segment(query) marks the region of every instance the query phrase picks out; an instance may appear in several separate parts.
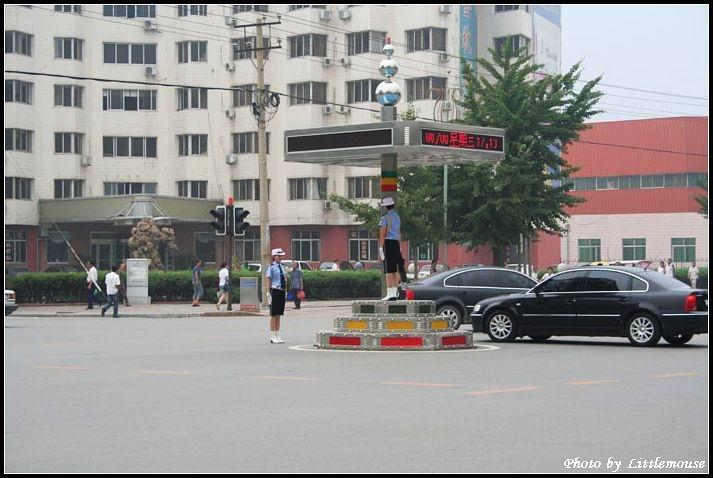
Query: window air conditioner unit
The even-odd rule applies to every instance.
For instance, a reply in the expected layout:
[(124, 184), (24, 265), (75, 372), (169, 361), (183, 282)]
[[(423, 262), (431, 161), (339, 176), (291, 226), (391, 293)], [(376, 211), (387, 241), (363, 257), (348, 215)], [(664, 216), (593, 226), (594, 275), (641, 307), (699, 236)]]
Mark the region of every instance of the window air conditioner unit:
[(453, 105), (452, 101), (444, 101), (443, 104), (442, 108), (445, 112), (446, 111), (452, 110), (453, 106)]
[(340, 114), (350, 114), (351, 112), (351, 108), (348, 107), (343, 105), (339, 105), (341, 106), (337, 106), (336, 111)]
[(339, 11), (339, 18), (342, 20), (347, 20), (351, 18), (351, 9), (347, 8)]
[(153, 66), (147, 66), (145, 69), (146, 76), (151, 76), (155, 77), (158, 75), (158, 71), (157, 67)]
[(340, 64), (343, 66), (347, 67), (351, 65), (351, 58), (347, 57), (344, 57), (340, 59)]
[(329, 10), (325, 10), (321, 12), (320, 13), (320, 20), (325, 21), (331, 21), (332, 17), (332, 12)]
[(444, 52), (440, 52), (439, 55), (439, 60), (441, 63), (445, 63), (449, 61), (450, 56), (448, 53)]
[(236, 154), (226, 154), (225, 161), (226, 159), (226, 164), (231, 164), (229, 165), (236, 164), (238, 159), (238, 155)]
[(236, 117), (236, 113), (234, 109), (227, 109), (229, 110), (225, 110), (225, 114), (226, 118), (231, 119), (235, 119)]
[(225, 66), (226, 70), (231, 72), (235, 71), (235, 64), (230, 62), (226, 63), (225, 62)]
[(157, 30), (157, 21), (154, 19), (146, 19), (144, 22), (144, 26), (145, 30)]
[(439, 9), (440, 13), (444, 14), (448, 14), (452, 12), (452, 5), (448, 4), (449, 5), (440, 5)]
[(237, 20), (230, 16), (225, 16), (225, 24), (228, 26), (237, 26)]
[(327, 201), (323, 203), (323, 210), (326, 211), (330, 211), (332, 208), (331, 202), (329, 201)]
[(80, 160), (81, 162), (81, 166), (89, 166), (92, 164), (92, 160), (91, 156), (86, 155), (82, 155)]
[(328, 58), (324, 58), (322, 62), (323, 66), (325, 67), (329, 67), (333, 65), (334, 63), (332, 59)]
[(325, 115), (329, 115), (333, 113), (333, 107), (330, 105), (323, 105), (322, 108), (322, 114)]

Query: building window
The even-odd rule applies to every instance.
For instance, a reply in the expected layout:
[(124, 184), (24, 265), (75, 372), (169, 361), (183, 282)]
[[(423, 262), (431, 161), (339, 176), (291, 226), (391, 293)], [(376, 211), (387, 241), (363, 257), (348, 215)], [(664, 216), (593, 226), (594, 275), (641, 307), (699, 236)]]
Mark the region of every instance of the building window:
[(65, 231), (61, 233), (56, 231), (50, 231), (47, 238), (46, 244), (47, 262), (50, 263), (69, 263), (69, 249), (65, 238), (69, 241), (69, 232)]
[(234, 4), (232, 10), (233, 14), (243, 13), (252, 11), (259, 12), (268, 12), (268, 5), (242, 5)]
[(494, 38), (494, 46), (496, 51), (500, 53), (502, 49), (506, 42), (510, 42), (511, 47), (513, 51), (517, 51), (518, 49), (527, 47), (529, 52), (530, 39), (522, 35), (515, 35), (511, 36), (500, 37)]
[(288, 37), (290, 49), (290, 58), (294, 58), (306, 56), (326, 57), (326, 47), (327, 35), (308, 34), (306, 35), (301, 35)]
[(346, 83), (347, 87), (347, 103), (372, 102), (377, 102), (376, 87), (380, 84), (382, 80), (375, 80), (365, 80), (351, 81)]
[(321, 104), (326, 104), (327, 83), (305, 82), (306, 83), (289, 84), (290, 105), (296, 105), (312, 103)]
[(326, 5), (288, 5), (288, 12), (304, 9), (310, 8), (321, 9), (326, 9)]
[(290, 195), (290, 200), (327, 200), (327, 178), (292, 178), (288, 180)]
[(33, 83), (17, 80), (5, 80), (5, 102), (12, 102), (21, 103), (29, 105), (32, 105), (33, 101), (33, 91), (34, 87)]
[(406, 31), (407, 45), (407, 53), (418, 51), (431, 50), (446, 52), (446, 42), (447, 30), (440, 28), (421, 28), (423, 29), (409, 30)]
[[(433, 243), (428, 243), (418, 246), (414, 244), (412, 245), (411, 241), (409, 241), (409, 250), (408, 254), (410, 260), (416, 260), (416, 254), (418, 251), (418, 261), (432, 261), (435, 256), (435, 247)], [(416, 278), (418, 275), (416, 272)]]
[(55, 5), (54, 8), (55, 12), (72, 13), (81, 14), (81, 5)]
[(5, 199), (13, 199), (28, 200), (32, 199), (32, 178), (5, 177)]
[(5, 262), (14, 263), (27, 263), (27, 231), (6, 231), (5, 247), (6, 253)]
[(178, 15), (179, 17), (191, 15), (194, 16), (196, 15), (207, 16), (207, 5), (178, 5)]
[(197, 134), (195, 135), (178, 135), (179, 152), (179, 156), (199, 155), (203, 156), (207, 155), (208, 139), (208, 134)]
[(33, 35), (17, 31), (5, 31), (5, 53), (11, 53), (20, 54), (28, 56), (32, 56)]
[(596, 187), (597, 190), (606, 190), (619, 189), (619, 177), (603, 177), (601, 178), (597, 178), (597, 182)]
[(601, 239), (578, 239), (579, 257), (579, 262), (589, 263), (590, 262), (601, 261)]
[(105, 136), (103, 139), (103, 157), (132, 157), (157, 158), (157, 137), (109, 137)]
[(54, 106), (71, 107), (75, 107), (82, 108), (83, 87), (72, 85), (54, 85)]
[(633, 239), (623, 239), (623, 260), (646, 260), (646, 238), (635, 238)]
[[(247, 84), (245, 85), (240, 85), (233, 87), (233, 107), (249, 106), (253, 103), (257, 102), (257, 84)], [(271, 85), (265, 85), (265, 90), (269, 90)]]
[(443, 98), (444, 96), (446, 85), (446, 78), (438, 77), (422, 77), (424, 78), (406, 79), (408, 102), (414, 101), (431, 99), (434, 100)]
[[(240, 38), (231, 40), (231, 45), (233, 49), (233, 60), (257, 59), (257, 53), (255, 50), (257, 47), (256, 36), (249, 36), (251, 37)], [(268, 37), (263, 37), (263, 47), (269, 46), (270, 42)], [(267, 59), (269, 55), (269, 50), (263, 50), (264, 58)]]
[(641, 176), (624, 176), (619, 178), (619, 189), (636, 189), (641, 188)]
[(360, 229), (357, 231), (351, 231), (349, 234), (349, 261), (379, 261), (378, 250), (378, 235), (375, 234), (367, 230)]
[(211, 232), (197, 232), (195, 235), (195, 255), (196, 259), (199, 259), (206, 263), (215, 263), (215, 234)]
[(32, 153), (33, 132), (34, 131), (14, 128), (5, 128), (5, 151), (14, 151)]
[(201, 62), (207, 62), (207, 41), (186, 41), (177, 43), (178, 59), (178, 63)]
[(529, 10), (529, 5), (495, 5), (495, 13), (507, 12), (510, 11), (523, 10), (528, 13), (529, 13), (530, 9)]
[(672, 258), (675, 263), (693, 262), (696, 260), (696, 238), (672, 238), (671, 240)]
[(319, 231), (293, 231), (291, 240), (292, 258), (293, 260), (302, 261), (320, 261), (320, 244), (321, 240)]
[(82, 61), (83, 57), (83, 46), (84, 40), (75, 38), (55, 37), (54, 40), (54, 59), (69, 59)]
[(156, 18), (156, 5), (148, 5), (145, 4), (141, 5), (103, 5), (103, 16), (125, 18)]
[(65, 179), (54, 179), (54, 199), (75, 198), (83, 197), (83, 180)]
[(82, 154), (83, 150), (83, 146), (84, 134), (80, 133), (67, 133), (62, 132), (58, 133), (54, 133), (55, 150), (55, 154)]
[(687, 174), (668, 174), (664, 176), (664, 187), (669, 188), (679, 188), (688, 186), (687, 179)]
[(180, 197), (203, 198), (207, 198), (207, 181), (178, 181), (177, 184), (178, 192), (178, 196)]
[[(260, 200), (260, 181), (257, 179), (245, 179), (241, 180), (233, 180), (233, 194), (236, 200), (245, 201)], [(270, 198), (271, 180), (268, 180), (268, 201)]]
[(123, 90), (105, 89), (103, 92), (103, 110), (146, 111), (157, 111), (157, 90)]
[(244, 236), (235, 238), (235, 253), (239, 261), (243, 262), (252, 261), (260, 261), (260, 235), (259, 230), (253, 229), (246, 229)]
[(347, 177), (348, 189), (348, 198), (353, 199), (360, 199), (371, 198), (380, 196), (380, 178), (376, 177)]
[(364, 32), (348, 33), (347, 37), (348, 55), (356, 55), (366, 53), (375, 53), (380, 54), (385, 44), (386, 32), (372, 31), (362, 31)]
[(156, 194), (157, 187), (157, 183), (124, 182), (104, 182), (104, 196), (110, 196), (131, 195), (138, 194)]
[(664, 175), (642, 175), (641, 178), (641, 187), (645, 189), (656, 188), (664, 188)]
[(177, 92), (178, 110), (193, 109), (207, 109), (207, 89), (203, 88), (177, 88)]
[[(250, 153), (259, 154), (259, 149), (258, 132), (245, 132), (243, 133), (234, 133), (232, 136), (233, 139), (232, 144), (232, 152), (235, 154), (245, 154)], [(266, 143), (267, 147), (266, 154), (270, 154), (270, 133), (266, 132)]]
[(137, 44), (115, 43), (103, 43), (104, 57), (104, 63), (109, 64), (137, 64), (156, 65), (156, 44)]

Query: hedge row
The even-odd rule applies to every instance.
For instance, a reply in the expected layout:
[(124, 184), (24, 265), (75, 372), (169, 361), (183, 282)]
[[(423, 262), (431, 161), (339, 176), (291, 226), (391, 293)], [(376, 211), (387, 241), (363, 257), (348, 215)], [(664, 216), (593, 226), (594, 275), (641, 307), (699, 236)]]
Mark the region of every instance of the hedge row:
[[(13, 278), (6, 278), (6, 288), (15, 290), (17, 303), (74, 303), (86, 301), (86, 273), (26, 273)], [(346, 271), (340, 272), (304, 271), (306, 299), (328, 300), (333, 299), (368, 298), (379, 298), (381, 289), (381, 273), (377, 271)], [(149, 271), (149, 295), (153, 302), (191, 301), (193, 292), (191, 271), (166, 272), (158, 271)], [(218, 282), (218, 271), (203, 271), (202, 278), (204, 293), (203, 299), (213, 303), (217, 300)], [(239, 302), (239, 277), (259, 277), (258, 273), (241, 271), (232, 273), (231, 301)], [(99, 272), (97, 281), (104, 289), (105, 272)], [(125, 277), (122, 273), (121, 280), (125, 284)]]

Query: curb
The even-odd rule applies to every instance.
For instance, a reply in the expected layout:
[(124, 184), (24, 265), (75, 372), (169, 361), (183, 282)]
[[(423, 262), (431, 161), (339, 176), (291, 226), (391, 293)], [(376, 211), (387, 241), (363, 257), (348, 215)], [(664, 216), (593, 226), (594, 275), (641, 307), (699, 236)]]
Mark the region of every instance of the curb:
[[(266, 317), (266, 315), (253, 313), (235, 311), (233, 312), (220, 312), (196, 314), (179, 313), (175, 314), (167, 314), (145, 313), (147, 314), (134, 313), (120, 314), (118, 318), (190, 318), (213, 317)], [(6, 317), (18, 318), (108, 318), (113, 318), (108, 314), (104, 317), (97, 314), (75, 313), (69, 312), (67, 313), (52, 313), (38, 314), (16, 313)]]

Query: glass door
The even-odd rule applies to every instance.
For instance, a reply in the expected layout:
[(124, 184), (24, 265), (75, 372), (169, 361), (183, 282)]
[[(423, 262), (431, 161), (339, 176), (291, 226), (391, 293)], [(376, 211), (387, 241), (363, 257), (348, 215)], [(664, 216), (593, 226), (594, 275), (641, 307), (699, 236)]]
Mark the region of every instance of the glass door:
[(98, 270), (108, 271), (114, 263), (114, 257), (115, 241), (108, 239), (93, 239), (91, 243), (91, 256)]

